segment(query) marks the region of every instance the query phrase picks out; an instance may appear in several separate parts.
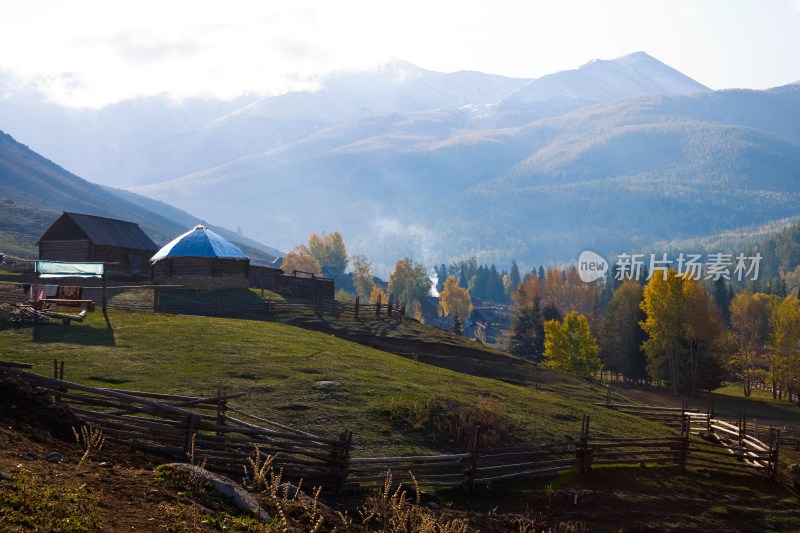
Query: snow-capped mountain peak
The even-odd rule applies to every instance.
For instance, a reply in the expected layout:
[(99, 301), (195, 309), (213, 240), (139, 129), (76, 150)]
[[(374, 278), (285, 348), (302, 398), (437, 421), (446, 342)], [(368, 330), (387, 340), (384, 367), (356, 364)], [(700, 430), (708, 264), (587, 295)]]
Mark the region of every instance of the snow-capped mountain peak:
[(574, 70), (563, 71), (538, 78), (504, 100), (504, 105), (521, 105), (552, 100), (564, 101), (569, 100), (586, 103), (607, 101), (651, 94), (689, 94), (709, 91), (710, 89), (649, 55), (644, 52), (636, 52), (611, 60), (595, 59)]

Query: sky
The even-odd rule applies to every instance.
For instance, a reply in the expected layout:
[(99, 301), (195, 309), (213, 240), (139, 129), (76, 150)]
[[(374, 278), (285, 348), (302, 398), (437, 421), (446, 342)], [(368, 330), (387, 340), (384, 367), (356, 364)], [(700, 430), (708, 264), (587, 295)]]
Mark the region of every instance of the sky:
[(178, 98), (197, 96), (232, 98), (246, 93), (273, 94), (315, 87), (328, 73), (371, 68), (395, 57), (431, 71), (472, 70), (515, 77), (532, 78), (577, 67), (595, 58), (610, 59), (642, 50), (713, 89), (738, 88), (764, 89), (800, 80), (800, 0), (415, 0), (391, 1), (373, 0), (209, 1), (155, 0), (120, 1), (96, 0), (0, 0), (0, 84), (5, 77), (7, 90), (36, 87), (54, 101), (65, 105), (97, 107), (131, 97), (166, 93)]

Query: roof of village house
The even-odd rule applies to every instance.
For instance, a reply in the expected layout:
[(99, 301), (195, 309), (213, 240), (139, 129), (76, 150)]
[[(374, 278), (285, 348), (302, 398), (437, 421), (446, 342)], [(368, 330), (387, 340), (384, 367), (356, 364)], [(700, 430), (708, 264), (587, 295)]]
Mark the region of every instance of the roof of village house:
[(142, 229), (136, 223), (92, 215), (68, 212), (64, 212), (50, 227), (43, 235), (39, 242), (43, 240), (69, 240), (73, 238), (64, 233), (67, 224), (71, 222), (95, 245), (110, 246), (147, 251), (154, 251), (159, 248)]
[(248, 256), (238, 247), (223, 237), (202, 225), (197, 225), (191, 230), (179, 236), (162, 248), (149, 261), (153, 263), (166, 258), (179, 257), (214, 258), (244, 260), (249, 260)]

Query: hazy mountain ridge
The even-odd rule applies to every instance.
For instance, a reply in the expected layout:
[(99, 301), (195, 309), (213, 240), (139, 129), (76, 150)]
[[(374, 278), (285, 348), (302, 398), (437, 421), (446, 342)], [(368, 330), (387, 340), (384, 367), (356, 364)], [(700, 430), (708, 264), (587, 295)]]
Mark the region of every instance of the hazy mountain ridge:
[[(158, 206), (154, 200), (128, 201), (136, 197), (131, 193), (115, 194), (98, 185), (83, 180), (14, 140), (11, 136), (0, 131), (0, 200), (2, 204), (2, 215), (0, 219), (0, 239), (5, 252), (26, 256), (36, 256), (35, 244), (44, 231), (65, 211), (84, 213), (136, 222), (158, 244), (165, 244), (202, 220), (174, 209)], [(273, 250), (245, 239), (236, 239), (235, 233), (213, 225), (213, 228), (233, 240), (244, 240), (254, 261), (266, 263), (274, 258)], [(153, 204), (154, 209), (144, 208), (148, 203)], [(175, 219), (166, 215), (181, 215)]]
[[(613, 60), (592, 62), (579, 68), (530, 81), (466, 72), (441, 75), (396, 60), (377, 72), (336, 75), (316, 90), (246, 101), (192, 121), (176, 119), (121, 157), (106, 154), (98, 157), (106, 165), (140, 157), (147, 160), (130, 163), (136, 190), (230, 227), (241, 227), (246, 236), (285, 250), (306, 240), (310, 232), (340, 230), (353, 253), (365, 253), (381, 268), (391, 268), (395, 259), (407, 255), (431, 264), (474, 254), (486, 262), (516, 259), (524, 264), (572, 259), (587, 246), (606, 252), (640, 248), (766, 224), (799, 214), (800, 86), (792, 85), (764, 91), (713, 91), (642, 52)], [(113, 185), (116, 178), (110, 173), (105, 183)]]
[(552, 100), (572, 100), (584, 103), (596, 103), (629, 98), (646, 95), (665, 94), (691, 94), (711, 91), (710, 89), (641, 51), (613, 60), (593, 60), (577, 69), (550, 74), (532, 81), (522, 88), (502, 100), (499, 106), (519, 106), (531, 103)]
[[(719, 232), (796, 215), (800, 210), (797, 134), (788, 123), (800, 106), (800, 90), (790, 99), (784, 91), (736, 92), (735, 99), (758, 100), (771, 114), (724, 113), (725, 103), (732, 95), (725, 92), (698, 96), (642, 97), (585, 108), (560, 117), (540, 120), (521, 128), (480, 131), (457, 128), (463, 114), (441, 112), (424, 136), (419, 133), (419, 116), (384, 116), (330, 128), (297, 143), (143, 190), (153, 195), (168, 194), (188, 202), (193, 210), (202, 207), (182, 191), (206, 190), (223, 213), (235, 210), (245, 219), (259, 214), (237, 200), (247, 192), (263, 186), (263, 169), (271, 169), (269, 189), (277, 194), (259, 201), (259, 209), (284, 216), (266, 234), (284, 235), (294, 231), (301, 243), (305, 219), (336, 220), (336, 225), (357, 247), (382, 258), (392, 252), (387, 241), (409, 251), (415, 247), (448, 257), (466, 249), (492, 259), (534, 257), (539, 261), (574, 257), (584, 246), (613, 250)], [(723, 115), (732, 121), (764, 127), (722, 123)], [(414, 228), (407, 237), (400, 233), (403, 225)], [(292, 205), (291, 213), (280, 207), (282, 201)], [(375, 232), (361, 231), (364, 220)], [(439, 122), (452, 126), (451, 135)]]

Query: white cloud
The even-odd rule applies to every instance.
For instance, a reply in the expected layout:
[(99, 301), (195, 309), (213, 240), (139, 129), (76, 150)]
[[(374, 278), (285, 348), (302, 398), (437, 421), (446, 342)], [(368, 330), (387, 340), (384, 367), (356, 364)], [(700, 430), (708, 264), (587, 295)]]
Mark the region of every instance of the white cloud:
[[(177, 96), (209, 94), (228, 98), (246, 92), (277, 93), (308, 84), (332, 71), (366, 68), (396, 57), (428, 69), (446, 71), (467, 69), (523, 77), (534, 77), (579, 65), (595, 57), (611, 58), (642, 49), (713, 87), (775, 85), (782, 77), (800, 78), (798, 31), (800, 0), (785, 2), (734, 2), (727, 0), (657, 2), (636, 0), (538, 2), (461, 0), (385, 2), (362, 0), (271, 2), (240, 0), (223, 5), (212, 0), (112, 2), (100, 0), (43, 0), (35, 2), (5, 2), (0, 20), (0, 68), (49, 88), (53, 98), (75, 104), (97, 105), (135, 95), (168, 92)], [(742, 34), (760, 37), (743, 39)]]

